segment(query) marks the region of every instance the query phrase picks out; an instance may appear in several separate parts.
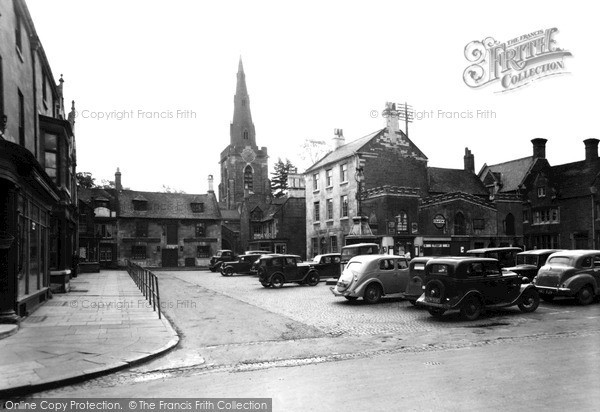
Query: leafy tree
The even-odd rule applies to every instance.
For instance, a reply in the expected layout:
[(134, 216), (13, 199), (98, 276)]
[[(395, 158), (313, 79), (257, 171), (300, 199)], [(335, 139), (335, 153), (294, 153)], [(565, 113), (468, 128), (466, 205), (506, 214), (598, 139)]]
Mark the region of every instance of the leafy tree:
[(307, 167), (310, 167), (327, 154), (329, 150), (327, 143), (323, 140), (310, 139), (306, 138), (302, 144), (299, 156), (304, 162), (308, 164)]
[(274, 172), (270, 174), (273, 176), (271, 180), (271, 189), (274, 197), (279, 198), (286, 195), (288, 186), (288, 174), (296, 169), (295, 167), (289, 159), (286, 159), (284, 163), (279, 157), (274, 166)]
[(162, 187), (162, 192), (167, 193), (176, 193), (183, 194), (187, 193), (185, 191), (172, 188), (170, 186), (163, 184)]
[(96, 187), (95, 180), (90, 172), (77, 172), (76, 174), (77, 186), (83, 188), (89, 189), (94, 188)]

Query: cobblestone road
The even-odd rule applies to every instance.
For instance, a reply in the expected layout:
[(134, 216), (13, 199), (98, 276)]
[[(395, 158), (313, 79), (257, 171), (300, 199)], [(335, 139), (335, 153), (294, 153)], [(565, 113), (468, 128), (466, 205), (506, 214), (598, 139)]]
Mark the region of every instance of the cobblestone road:
[(498, 326), (514, 327), (539, 320), (543, 313), (549, 311), (548, 307), (541, 305), (537, 312), (532, 314), (522, 314), (516, 306), (485, 315), (476, 322), (467, 322), (460, 320), (457, 313), (450, 313), (441, 320), (433, 319), (427, 311), (413, 306), (407, 301), (397, 298), (384, 298), (381, 303), (373, 305), (365, 304), (361, 299), (355, 302), (349, 302), (343, 298), (335, 297), (324, 282), (314, 287), (286, 283), (282, 289), (263, 288), (255, 276), (242, 276), (224, 277), (219, 274), (208, 271), (194, 272), (156, 272), (162, 283), (167, 282), (170, 277), (191, 283), (252, 305), (290, 318), (298, 322), (315, 327), (331, 336), (344, 335), (351, 336), (413, 334), (423, 333), (442, 328), (461, 328), (477, 325), (492, 324)]

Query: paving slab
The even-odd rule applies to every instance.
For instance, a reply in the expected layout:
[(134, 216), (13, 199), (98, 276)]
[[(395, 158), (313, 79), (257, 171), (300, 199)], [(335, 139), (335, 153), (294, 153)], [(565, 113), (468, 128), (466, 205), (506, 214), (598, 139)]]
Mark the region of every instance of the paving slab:
[(82, 274), (71, 280), (73, 292), (65, 294), (55, 294), (53, 298), (21, 322), (20, 327), (13, 325), (0, 325), (0, 399), (77, 382), (128, 367), (154, 357), (176, 346), (180, 337), (164, 315), (161, 320), (151, 306), (147, 305), (144, 297), (126, 271), (109, 270), (98, 273)]

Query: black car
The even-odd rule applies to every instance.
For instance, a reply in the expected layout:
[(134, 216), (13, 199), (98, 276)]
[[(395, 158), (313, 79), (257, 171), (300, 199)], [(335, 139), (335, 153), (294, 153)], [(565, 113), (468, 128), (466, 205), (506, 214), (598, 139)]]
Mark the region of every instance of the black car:
[(340, 274), (340, 263), (341, 255), (338, 253), (329, 253), (315, 256), (311, 263), (318, 271), (321, 278), (339, 278)]
[(215, 272), (220, 269), (223, 262), (230, 262), (238, 259), (238, 257), (230, 250), (219, 250), (215, 255), (211, 257), (210, 261), (208, 266), (210, 271)]
[(257, 261), (263, 254), (244, 254), (246, 255), (241, 255), (237, 261), (229, 262), (223, 262), (221, 266), (221, 274), (224, 276), (231, 276), (235, 273), (240, 274), (249, 274), (253, 263)]
[(496, 308), (517, 305), (522, 312), (532, 312), (537, 309), (540, 299), (537, 289), (530, 283), (528, 279), (520, 276), (513, 272), (503, 271), (498, 260), (489, 258), (451, 257), (447, 258), (436, 258), (427, 262), (425, 269), (425, 281), (424, 294), (417, 300), (417, 304), (425, 306), (433, 317), (440, 317), (448, 310), (459, 310), (466, 320), (476, 320), (486, 308)]
[(491, 248), (484, 248), (468, 250), (466, 253), (467, 255), (472, 257), (489, 258), (497, 259), (503, 267), (511, 267), (516, 265), (516, 257), (518, 253), (522, 252), (522, 249), (518, 247), (495, 247)]
[(518, 253), (516, 257), (517, 261), (516, 266), (504, 268), (505, 269), (526, 277), (532, 281), (537, 274), (540, 268), (545, 265), (546, 261), (551, 254), (560, 251), (556, 249), (537, 249), (535, 250), (531, 250)]
[(315, 286), (319, 283), (320, 279), (318, 271), (311, 265), (302, 261), (299, 255), (264, 255), (257, 261), (259, 280), (264, 287), (280, 288), (286, 283), (307, 284), (311, 286)]

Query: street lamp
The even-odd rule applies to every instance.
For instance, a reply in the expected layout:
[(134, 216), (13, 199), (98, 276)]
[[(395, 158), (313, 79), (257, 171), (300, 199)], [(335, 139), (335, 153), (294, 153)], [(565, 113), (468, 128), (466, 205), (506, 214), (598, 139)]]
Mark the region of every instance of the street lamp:
[(362, 217), (361, 199), (362, 197), (362, 188), (364, 180), (363, 168), (361, 167), (357, 167), (356, 169), (355, 176), (354, 176), (357, 183), (357, 190), (356, 194), (357, 206), (357, 212), (358, 216)]

